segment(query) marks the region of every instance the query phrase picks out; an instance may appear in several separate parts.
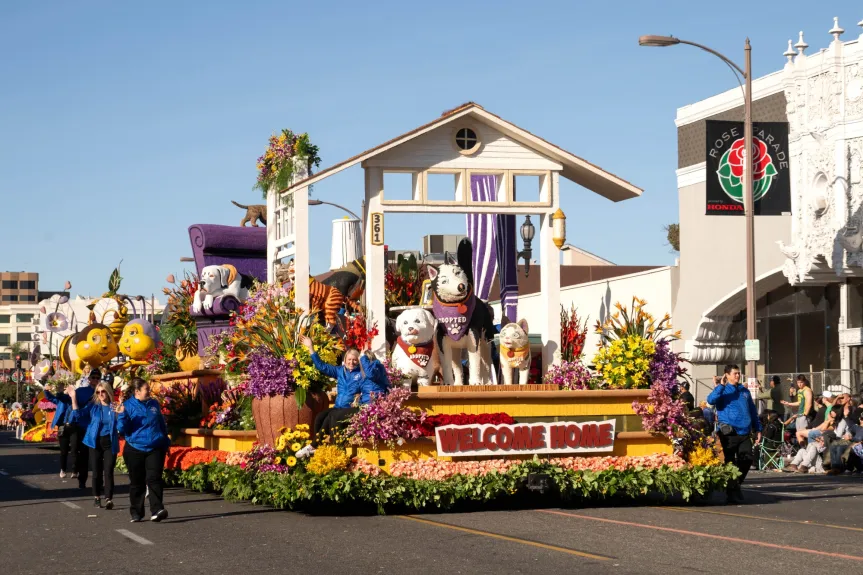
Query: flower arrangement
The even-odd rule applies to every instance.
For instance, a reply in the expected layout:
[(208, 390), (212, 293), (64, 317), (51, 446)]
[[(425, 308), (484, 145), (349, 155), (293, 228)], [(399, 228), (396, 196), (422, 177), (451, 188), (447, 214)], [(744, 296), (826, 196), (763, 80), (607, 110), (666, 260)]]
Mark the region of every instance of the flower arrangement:
[(391, 354), (388, 354), (381, 362), (384, 367), (390, 385), (395, 387), (400, 386), (407, 380), (409, 379), (407, 375), (395, 366), (395, 365), (392, 361)]
[(311, 142), (308, 133), (296, 134), (284, 128), (279, 135), (270, 136), (268, 146), (263, 155), (258, 158), (256, 165), (258, 173), (255, 188), (261, 190), (265, 199), (269, 190), (273, 189), (277, 191), (284, 189), (291, 184), (296, 166), (295, 161), (305, 162), (307, 171), (311, 176), (312, 168), (320, 165), (319, 148)]
[[(197, 326), (190, 310), (199, 281), (196, 275), (185, 271), (183, 279), (178, 283), (173, 275), (169, 275), (166, 279), (171, 286), (163, 288), (163, 292), (167, 297), (166, 315), (160, 329), (160, 339), (168, 349), (173, 348), (180, 358), (197, 356), (198, 350)], [(163, 350), (159, 352), (163, 355), (169, 355)]]
[(602, 379), (606, 387), (613, 389), (647, 388), (650, 382), (648, 375), (651, 359), (655, 350), (655, 343), (651, 340), (634, 334), (618, 339), (613, 339), (606, 345), (601, 347), (594, 358), (597, 373)]
[(159, 403), (167, 426), (171, 435), (176, 435), (181, 428), (194, 426), (199, 423), (203, 415), (203, 408), (195, 386), (187, 381), (167, 386), (152, 387), (152, 395)]
[(37, 408), (42, 411), (47, 412), (56, 411), (56, 405), (53, 403), (45, 399), (41, 399), (37, 404)]
[(196, 465), (217, 461), (223, 463), (227, 461), (229, 453), (225, 451), (212, 450), (208, 450), (196, 447), (181, 447), (171, 446), (168, 451), (165, 462), (165, 469), (174, 469), (187, 470)]
[(567, 361), (563, 360), (560, 364), (550, 366), (543, 379), (543, 383), (547, 384), (556, 385), (561, 389), (568, 390), (575, 390), (590, 389), (596, 386), (591, 373), (579, 360)]
[(688, 454), (687, 461), (690, 465), (697, 466), (708, 466), (721, 465), (721, 463), (714, 448), (709, 445), (699, 445)]
[(560, 346), (561, 360), (564, 362), (576, 362), (580, 360), (583, 354), (585, 341), (587, 333), (587, 317), (582, 322), (579, 318), (574, 304), (568, 312), (561, 306), (560, 318), (561, 324), (561, 348)]
[(387, 306), (404, 306), (419, 305), (422, 294), (422, 284), (428, 277), (427, 266), (423, 264), (418, 264), (415, 256), (412, 254), (407, 258), (400, 254), (396, 263), (387, 267), (384, 278), (385, 290), (385, 302)]
[(671, 339), (679, 339), (680, 331), (669, 334), (665, 334), (671, 330), (671, 317), (667, 314), (658, 322), (645, 308), (648, 302), (633, 296), (631, 309), (626, 309), (618, 301), (614, 305), (616, 311), (603, 322), (597, 321), (595, 330), (601, 337), (601, 346), (613, 341), (631, 336), (637, 336), (646, 340)]
[(299, 406), (304, 404), (307, 392), (323, 390), (331, 386), (331, 381), (314, 367), (310, 354), (300, 341), (301, 335), (308, 335), (314, 342), (315, 350), (324, 362), (334, 364), (344, 349), (342, 341), (327, 331), (326, 327), (314, 321), (313, 317), (296, 308), (288, 290), (279, 285), (256, 283), (250, 291), (249, 297), (231, 319), (234, 329), (230, 336), (230, 350), (228, 354), (228, 363), (234, 363), (233, 369), (249, 371), (250, 379), (247, 390), (250, 395), (259, 398), (269, 395), (294, 393)]
[(466, 414), (462, 413), (455, 415), (444, 414), (434, 415), (426, 415), (424, 421), (419, 426), (421, 432), (423, 436), (435, 436), (435, 428), (447, 425), (495, 424), (493, 425), (508, 424), (515, 424), (515, 419), (505, 413), (477, 414)]
[(144, 368), (145, 375), (155, 375), (168, 373), (172, 373), (180, 371), (179, 362), (175, 354), (165, 353), (164, 343), (161, 340), (156, 346), (145, 358), (147, 364)]
[(317, 475), (326, 475), (332, 472), (346, 470), (351, 460), (344, 449), (336, 445), (329, 444), (319, 447), (313, 454), (306, 466), (307, 472)]
[(344, 341), (345, 347), (354, 347), (361, 351), (370, 349), (372, 339), (379, 334), (376, 321), (367, 326), (366, 314), (355, 314), (357, 315), (345, 316), (345, 328)]
[(236, 404), (222, 403), (212, 403), (207, 414), (203, 417), (200, 423), (200, 428), (223, 430), (238, 430), (242, 429), (240, 410)]
[(377, 449), (379, 443), (384, 443), (392, 448), (406, 440), (413, 440), (422, 436), (421, 428), (427, 416), (425, 412), (409, 408), (404, 404), (411, 396), (410, 390), (403, 388), (397, 388), (384, 395), (375, 396), (368, 404), (361, 406), (358, 412), (351, 417), (350, 423), (345, 432), (349, 442), (355, 445), (370, 444), (373, 449)]

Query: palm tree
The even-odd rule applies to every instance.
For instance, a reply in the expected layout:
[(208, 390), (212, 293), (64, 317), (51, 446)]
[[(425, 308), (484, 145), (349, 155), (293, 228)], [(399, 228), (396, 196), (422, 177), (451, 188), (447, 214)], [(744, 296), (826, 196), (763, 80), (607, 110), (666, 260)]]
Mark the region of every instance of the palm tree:
[(21, 356), (22, 364), (22, 369), (25, 364), (28, 360), (30, 352), (27, 347), (25, 342), (17, 342), (17, 341), (7, 346), (7, 350), (10, 354), (10, 358), (14, 365), (15, 357), (19, 355)]

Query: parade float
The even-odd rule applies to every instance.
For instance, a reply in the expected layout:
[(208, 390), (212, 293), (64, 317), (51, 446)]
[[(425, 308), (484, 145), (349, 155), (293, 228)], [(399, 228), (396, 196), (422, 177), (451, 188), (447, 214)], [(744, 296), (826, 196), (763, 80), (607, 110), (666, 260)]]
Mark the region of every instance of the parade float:
[[(273, 137), (258, 164), (258, 187), (266, 193), (267, 206), (249, 206), (240, 227), (194, 226), (190, 230), (197, 272), (166, 291), (173, 309), (162, 332), (180, 324), (186, 337), (173, 338), (175, 350), (194, 341), (200, 364), (169, 373), (172, 353), (160, 346), (148, 367), (150, 380), (168, 391), (163, 410), (169, 417), (182, 404), (201, 408), (201, 424), (176, 430), (166, 473), (173, 483), (282, 508), (315, 508), (324, 505), (358, 504), (378, 510), (461, 509), (471, 505), (617, 497), (631, 498), (649, 494), (699, 496), (724, 487), (738, 471), (720, 464), (699, 420), (678, 398), (684, 360), (670, 350), (674, 335), (668, 317), (655, 319), (641, 300), (618, 306), (596, 325), (602, 343), (596, 352), (584, 349), (586, 324), (559, 304), (560, 248), (565, 243), (566, 219), (559, 205), (561, 176), (615, 202), (638, 196), (641, 190), (619, 178), (469, 102), (427, 124), (312, 176), (311, 169), (320, 162), (308, 136), (285, 131)], [(358, 163), (365, 169), (364, 256), (322, 278), (309, 276), (309, 192), (313, 184)], [(314, 416), (329, 407), (333, 382), (315, 369), (301, 340), (307, 335), (325, 362), (336, 365), (349, 345), (372, 352), (383, 362), (393, 390), (361, 407), (340, 434), (308, 453)], [(403, 262), (387, 268), (384, 241), (386, 214), (465, 213), (468, 238), (441, 263)], [(518, 317), (517, 261), (523, 256), (527, 273), (533, 248), (538, 250), (541, 293), (548, 306), (540, 317)], [(406, 175), (410, 190), (401, 196), (388, 189), (391, 174)], [(433, 195), (430, 181), (442, 175), (452, 184), (452, 196)], [(516, 216), (526, 217), (519, 230), (525, 246), (516, 250)], [(492, 283), (499, 283), (500, 304), (488, 304)], [(524, 178), (534, 178), (534, 195), (524, 184)], [(537, 239), (531, 215), (540, 223)]]

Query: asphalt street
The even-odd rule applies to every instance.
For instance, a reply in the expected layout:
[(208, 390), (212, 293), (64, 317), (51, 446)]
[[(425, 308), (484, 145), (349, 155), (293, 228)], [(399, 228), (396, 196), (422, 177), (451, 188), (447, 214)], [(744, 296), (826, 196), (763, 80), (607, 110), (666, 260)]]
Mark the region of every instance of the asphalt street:
[(227, 503), (213, 496), (176, 489), (166, 490), (166, 504), (172, 517), (163, 523), (129, 523), (126, 477), (118, 474), (114, 511), (93, 508), (90, 492), (78, 490), (75, 480), (58, 478), (58, 451), (14, 441), (10, 433), (0, 432), (0, 574), (90, 573), (214, 573), (397, 573), (401, 574), (514, 573), (666, 574), (671, 573), (863, 573), (863, 551), (858, 543), (863, 532), (863, 478), (753, 473), (747, 483), (745, 505), (724, 506), (719, 496), (697, 506), (673, 502), (641, 505), (401, 516), (313, 516), (246, 504)]

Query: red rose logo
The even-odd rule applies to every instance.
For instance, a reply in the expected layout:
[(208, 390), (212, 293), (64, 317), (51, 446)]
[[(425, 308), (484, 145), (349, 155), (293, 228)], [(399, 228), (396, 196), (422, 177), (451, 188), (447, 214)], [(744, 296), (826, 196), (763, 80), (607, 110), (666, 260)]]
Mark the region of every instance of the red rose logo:
[[(766, 144), (757, 138), (753, 138), (753, 166), (754, 180), (759, 180), (764, 177), (767, 165), (772, 163)], [(745, 139), (738, 139), (732, 146), (728, 158), (728, 163), (731, 169), (731, 173), (738, 178), (742, 178), (745, 170)]]
[[(717, 172), (721, 186), (727, 195), (737, 202), (743, 203), (743, 179), (745, 171), (745, 138), (740, 138), (734, 142), (721, 158)], [(753, 162), (753, 197), (755, 201), (760, 200), (768, 191), (773, 179), (778, 173), (769, 154), (767, 146), (763, 141), (754, 137), (752, 142)]]

